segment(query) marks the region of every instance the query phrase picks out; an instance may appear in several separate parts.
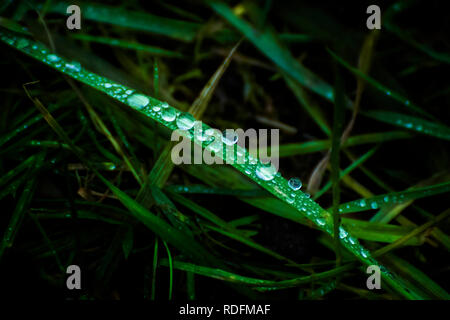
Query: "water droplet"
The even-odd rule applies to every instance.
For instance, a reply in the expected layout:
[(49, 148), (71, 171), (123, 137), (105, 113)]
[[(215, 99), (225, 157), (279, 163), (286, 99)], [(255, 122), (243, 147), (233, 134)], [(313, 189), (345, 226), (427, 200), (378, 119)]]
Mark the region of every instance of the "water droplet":
[(20, 39), (17, 43), (17, 48), (22, 49), (28, 46), (29, 45), (29, 41), (26, 39), (22, 39), (24, 38)]
[(403, 103), (408, 106), (410, 105), (410, 101), (408, 100), (407, 100)]
[(306, 193), (303, 195), (307, 198), (310, 198), (312, 196), (308, 193)]
[(363, 257), (366, 258), (370, 255), (369, 254), (367, 250), (363, 249), (360, 251), (360, 252)]
[(326, 224), (325, 219), (321, 218), (317, 218), (319, 219), (316, 219), (316, 221), (318, 225), (322, 226)]
[(184, 130), (190, 130), (194, 125), (196, 120), (195, 119), (191, 114), (186, 112), (187, 113), (182, 113), (181, 115), (177, 117), (176, 122), (177, 125), (179, 129)]
[(365, 207), (366, 205), (366, 201), (363, 199), (362, 198), (359, 202), (359, 204), (361, 207)]
[(171, 108), (164, 108), (162, 111), (162, 119), (168, 122), (170, 122), (174, 121), (176, 117), (176, 113), (175, 109)]
[[(80, 72), (81, 70), (81, 64), (79, 62), (73, 61), (69, 63), (66, 63), (65, 67), (70, 70), (77, 72)], [(106, 85), (105, 86), (106, 88)]]
[(224, 131), (222, 135), (222, 142), (226, 144), (227, 145), (234, 145), (238, 140), (238, 136), (235, 132), (234, 130), (228, 130), (228, 129)]
[(385, 203), (386, 201), (386, 204), (389, 200), (389, 197), (387, 196), (386, 195), (383, 199)]
[(59, 61), (60, 59), (61, 58), (54, 54), (49, 54), (47, 57), (50, 61), (55, 62)]
[(106, 88), (110, 88), (113, 86), (109, 83), (104, 83), (104, 87)]
[(149, 103), (149, 99), (145, 95), (139, 94), (133, 94), (127, 98), (127, 103), (131, 106), (135, 108), (141, 108), (145, 107)]
[(163, 102), (161, 105), (162, 108), (168, 108), (169, 106), (167, 102)]
[(286, 200), (289, 204), (292, 204), (294, 201), (294, 199), (289, 197), (287, 197)]
[(348, 232), (342, 227), (339, 227), (339, 237), (342, 239), (346, 238), (348, 236)]
[(377, 209), (378, 207), (378, 205), (376, 201), (372, 201), (374, 202), (371, 202), (371, 208), (373, 209)]
[(389, 97), (391, 94), (391, 92), (390, 91), (386, 91), (386, 93)]
[(291, 189), (295, 191), (299, 190), (302, 186), (302, 183), (300, 179), (295, 177), (293, 178), (292, 178), (288, 181), (288, 185)]
[(326, 97), (330, 99), (333, 99), (333, 93), (331, 90), (326, 93)]
[(268, 181), (272, 180), (277, 172), (277, 169), (271, 164), (264, 164), (258, 163), (256, 170), (256, 174), (259, 178), (263, 180)]

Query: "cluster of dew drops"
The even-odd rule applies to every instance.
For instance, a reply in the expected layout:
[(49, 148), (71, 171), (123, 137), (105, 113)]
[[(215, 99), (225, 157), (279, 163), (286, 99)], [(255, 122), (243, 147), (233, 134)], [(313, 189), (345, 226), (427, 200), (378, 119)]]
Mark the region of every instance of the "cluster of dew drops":
[[(44, 62), (72, 75), (76, 79), (84, 80), (96, 86), (101, 85), (106, 93), (134, 108), (161, 120), (170, 127), (179, 129), (188, 132), (199, 122), (189, 113), (177, 111), (165, 102), (152, 103), (148, 97), (117, 83), (110, 82), (105, 78), (90, 72), (82, 72), (81, 64), (75, 61), (67, 62), (56, 54), (47, 52), (43, 46), (31, 43), (27, 39), (23, 38), (17, 40), (13, 37), (8, 37), (3, 34), (0, 39), (25, 51), (38, 51)], [(299, 192), (302, 186), (301, 180), (295, 177), (288, 180), (287, 185), (283, 186), (273, 181), (275, 177), (281, 176), (277, 169), (271, 164), (264, 164), (257, 161), (251, 155), (247, 154), (248, 162), (243, 168), (245, 173), (253, 178), (257, 178), (268, 183), (274, 183), (274, 190), (278, 193), (291, 205), (298, 199), (297, 203), (300, 210), (320, 227), (327, 229), (326, 222), (321, 213), (321, 208), (312, 201), (306, 201), (310, 196), (306, 193)], [(212, 143), (216, 138), (216, 129), (208, 128), (202, 128), (194, 131), (194, 139), (200, 141), (202, 145), (209, 146), (212, 151), (218, 151), (217, 144)], [(344, 228), (339, 227), (339, 236), (345, 243), (359, 249), (360, 254), (364, 259), (369, 257), (368, 251), (361, 247), (356, 238), (350, 236)], [(221, 142), (229, 146), (235, 145), (238, 141), (238, 135), (225, 131), (221, 136)], [(242, 156), (244, 151), (238, 148), (237, 155)]]
[[(273, 188), (287, 203), (292, 204), (297, 200), (296, 206), (303, 212), (303, 214), (330, 233), (332, 232), (321, 213), (323, 210), (314, 202), (309, 200), (310, 196), (308, 193), (299, 192), (302, 187), (302, 181), (296, 177), (289, 179), (285, 185), (281, 185), (274, 178), (282, 176), (271, 163), (265, 164), (259, 162), (249, 154), (247, 154), (247, 163), (242, 167), (248, 176), (259, 179), (267, 183), (273, 183)], [(160, 117), (167, 124), (175, 123), (175, 128), (179, 129), (188, 133), (190, 137), (195, 139), (205, 146), (210, 146), (212, 151), (218, 151), (212, 142), (216, 137), (216, 129), (202, 127), (197, 130), (193, 130), (198, 122), (189, 112), (180, 112), (170, 106), (165, 102), (161, 102), (151, 106), (150, 100), (147, 96), (137, 93), (128, 96), (126, 103), (130, 106), (146, 113), (151, 113), (153, 117)], [(339, 229), (339, 236), (343, 242), (350, 246), (355, 247), (363, 258), (369, 258), (369, 252), (360, 246), (357, 239), (353, 237), (341, 226)], [(231, 147), (238, 142), (238, 135), (234, 132), (225, 130), (221, 135), (221, 143)], [(241, 156), (244, 152), (242, 148), (237, 148), (237, 156)], [(219, 148), (223, 147), (219, 144)]]

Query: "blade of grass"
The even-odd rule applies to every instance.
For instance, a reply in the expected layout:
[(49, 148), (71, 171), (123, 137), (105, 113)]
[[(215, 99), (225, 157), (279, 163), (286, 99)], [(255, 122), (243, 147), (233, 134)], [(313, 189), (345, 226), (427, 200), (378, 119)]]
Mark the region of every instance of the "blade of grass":
[[(27, 175), (27, 180), (10, 219), (6, 230), (3, 235), (2, 240), (0, 244), (0, 261), (6, 249), (12, 247), (14, 241), (23, 219), (28, 209), (28, 207), (34, 194), (37, 178), (36, 174), (31, 177)], [(45, 157), (45, 153), (41, 153), (35, 158), (34, 165), (39, 168), (42, 164)]]
[[(118, 95), (116, 89), (127, 91), (125, 86), (112, 82), (108, 79), (87, 71), (83, 68), (76, 72), (63, 69), (58, 65), (67, 63), (64, 58), (58, 57), (59, 63), (54, 63), (53, 59), (48, 60), (46, 54), (41, 52), (46, 47), (35, 42), (35, 47), (16, 48), (17, 36), (13, 36), (6, 31), (0, 30), (1, 40), (27, 54), (62, 72), (111, 96), (115, 99), (150, 117), (172, 131), (176, 129), (176, 124), (165, 120), (150, 107), (162, 104), (156, 99), (144, 95), (145, 105), (137, 105), (128, 100), (128, 96)], [(172, 229), (168, 224), (159, 219), (119, 189), (112, 184), (97, 171), (92, 169), (98, 178), (116, 195), (132, 214), (152, 230), (173, 245), (183, 251), (187, 252), (200, 261), (211, 258), (210, 256), (202, 254), (202, 249), (197, 243)], [(332, 218), (330, 214), (313, 201), (305, 196), (300, 190), (290, 206), (296, 209), (293, 213), (305, 216), (313, 222), (319, 228), (329, 234), (333, 234)], [(257, 176), (256, 171), (258, 164), (240, 164), (234, 163), (233, 167), (281, 200), (286, 202), (291, 192), (286, 180), (280, 175), (275, 175), (273, 179), (268, 183)], [(342, 244), (363, 263), (369, 265), (380, 265), (370, 254), (354, 237), (349, 235), (341, 239)], [(406, 298), (413, 299), (419, 299), (420, 295), (407, 287), (406, 283), (401, 278), (390, 272), (383, 271), (382, 276), (386, 283)], [(62, 131), (65, 143), (74, 146), (59, 125), (55, 126), (54, 118), (48, 118), (48, 111), (37, 103), (37, 107), (47, 115), (46, 119), (56, 131)], [(248, 156), (249, 152), (237, 145), (239, 151)], [(74, 148), (71, 149), (83, 160), (83, 155)], [(174, 108), (169, 106), (169, 110)], [(88, 163), (85, 158), (84, 162)], [(209, 127), (205, 124), (205, 128)]]
[(214, 11), (225, 19), (243, 34), (264, 54), (287, 74), (307, 88), (330, 101), (332, 100), (332, 87), (299, 63), (283, 45), (278, 39), (274, 31), (268, 26), (261, 30), (259, 30), (233, 13), (233, 12), (225, 3), (213, 0), (208, 0), (207, 3)]
[[(175, 269), (179, 270), (192, 272), (196, 274), (224, 281), (244, 284), (253, 287), (258, 287), (262, 289), (280, 289), (296, 287), (308, 283), (315, 281), (329, 278), (337, 275), (343, 272), (350, 270), (353, 266), (351, 263), (328, 271), (317, 273), (311, 275), (298, 278), (281, 281), (275, 281), (253, 278), (239, 275), (227, 271), (201, 266), (179, 261), (174, 261), (173, 266)], [(162, 260), (160, 265), (167, 266), (167, 261)]]
[(85, 34), (75, 34), (71, 36), (75, 39), (90, 42), (99, 43), (111, 46), (116, 47), (143, 52), (149, 53), (150, 55), (166, 57), (171, 58), (182, 58), (185, 56), (178, 52), (168, 50), (157, 47), (142, 44), (123, 40), (114, 38), (102, 37)]
[(419, 133), (427, 135), (446, 140), (450, 140), (450, 128), (442, 124), (425, 120), (421, 118), (416, 117), (398, 113), (388, 111), (376, 110), (364, 112), (364, 114), (370, 117), (379, 121), (401, 127)]
[(334, 104), (332, 137), (332, 144), (330, 154), (331, 175), (333, 200), (332, 201), (333, 205), (332, 209), (333, 219), (333, 229), (336, 260), (336, 267), (340, 266), (341, 262), (340, 234), (339, 230), (340, 224), (340, 217), (338, 212), (338, 208), (340, 201), (340, 187), (339, 183), (340, 177), (340, 153), (341, 139), (346, 140), (343, 136), (343, 126), (345, 118), (344, 109), (344, 93), (343, 89), (344, 85), (338, 66), (336, 64), (335, 69), (335, 85), (333, 94), (335, 99)]
[[(124, 8), (108, 6), (101, 4), (92, 4), (85, 2), (79, 5), (83, 8), (83, 19), (129, 28), (134, 30), (153, 33), (184, 41), (192, 41), (195, 37), (200, 25), (196, 23), (162, 17), (143, 12), (125, 10)], [(60, 1), (51, 3), (48, 13), (59, 13), (65, 15), (67, 8), (70, 4), (69, 2)]]
[(400, 192), (396, 192), (375, 196), (368, 199), (361, 199), (353, 201), (348, 202), (340, 205), (339, 210), (340, 213), (343, 214), (354, 212), (359, 212), (378, 208), (387, 205), (392, 204), (396, 204), (406, 202), (410, 200), (422, 198), (439, 194), (445, 193), (450, 191), (450, 182), (447, 182), (439, 184), (413, 189)]

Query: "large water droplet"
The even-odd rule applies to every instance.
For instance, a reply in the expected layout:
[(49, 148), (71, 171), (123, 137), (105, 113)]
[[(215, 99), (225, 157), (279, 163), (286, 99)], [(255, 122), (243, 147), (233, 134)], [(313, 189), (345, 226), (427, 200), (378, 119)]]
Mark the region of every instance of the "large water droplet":
[(174, 121), (176, 117), (176, 113), (175, 109), (167, 107), (162, 110), (162, 119), (168, 122), (170, 122)]
[(267, 181), (269, 181), (273, 179), (277, 172), (277, 170), (271, 163), (267, 164), (264, 164), (258, 163), (256, 170), (256, 175), (261, 179)]
[(295, 177), (296, 178), (292, 178), (288, 181), (288, 185), (292, 190), (296, 191), (298, 190), (302, 187), (302, 183), (300, 179)]
[(191, 114), (186, 112), (179, 115), (176, 120), (176, 123), (179, 129), (184, 130), (190, 130), (194, 125), (196, 120), (195, 119)]
[(359, 204), (361, 207), (365, 207), (366, 205), (366, 201), (363, 199), (362, 198), (359, 202)]
[(127, 103), (131, 106), (135, 108), (141, 108), (145, 107), (149, 103), (149, 99), (145, 95), (139, 94), (133, 94), (127, 98)]

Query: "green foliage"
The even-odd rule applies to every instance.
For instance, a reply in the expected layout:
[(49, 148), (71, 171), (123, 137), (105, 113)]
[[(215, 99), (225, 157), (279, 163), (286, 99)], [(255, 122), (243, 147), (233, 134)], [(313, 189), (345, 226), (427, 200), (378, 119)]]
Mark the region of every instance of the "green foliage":
[[(58, 266), (48, 277), (60, 282), (66, 266), (94, 252), (90, 267), (97, 281), (88, 294), (100, 299), (118, 296), (114, 276), (124, 263), (145, 270), (143, 296), (148, 299), (175, 299), (187, 294), (188, 299), (205, 296), (217, 282), (247, 297), (289, 297), (295, 287), (295, 298), (318, 299), (344, 292), (360, 298), (375, 297), (361, 289), (365, 284), (352, 279), (364, 278), (366, 265), (379, 265), (383, 279), (383, 294), (378, 298), (399, 299), (448, 299), (445, 285), (420, 270), (431, 259), (427, 250), (449, 250), (446, 220), (449, 214), (442, 197), (448, 196), (448, 145), (450, 130), (437, 108), (423, 108), (425, 99), (401, 87), (402, 77), (393, 73), (379, 81), (383, 63), (381, 53), (391, 54), (376, 39), (387, 41), (384, 34), (359, 34), (352, 39), (363, 49), (348, 48), (309, 28), (324, 19), (320, 14), (295, 23), (289, 23), (288, 4), (276, 8), (243, 2), (232, 8), (224, 1), (208, 0), (190, 7), (161, 1), (145, 12), (137, 1), (115, 6), (83, 3), (83, 30), (62, 36), (55, 21), (64, 21), (67, 2), (49, 1), (35, 6), (11, 5), (0, 6), (0, 31), (2, 56), (15, 78), (1, 87), (5, 105), (0, 118), (0, 200), (7, 205), (0, 254), (2, 264), (17, 247), (33, 255), (39, 265)], [(173, 165), (171, 133), (178, 128), (176, 119), (187, 113), (202, 121), (202, 129), (247, 127), (266, 123), (281, 129), (280, 172), (266, 179), (261, 178), (262, 162), (224, 165)], [(312, 195), (289, 187), (287, 176), (300, 176), (304, 181), (316, 166), (321, 170), (312, 180), (318, 187)], [(448, 57), (407, 36), (404, 42), (439, 64), (448, 64)], [(412, 171), (408, 165), (416, 160), (409, 155), (395, 154), (395, 149), (409, 146), (433, 163), (432, 169), (417, 163)], [(184, 136), (206, 151), (212, 146), (198, 139), (192, 129), (183, 131)], [(388, 13), (388, 30), (399, 38), (405, 33), (393, 23), (393, 12)], [(32, 221), (41, 236), (40, 244), (23, 221)], [(39, 11), (38, 26), (26, 23), (23, 17), (35, 14)], [(428, 144), (441, 153), (427, 157)], [(446, 87), (437, 89), (437, 96), (449, 96)], [(56, 191), (51, 188), (55, 176), (62, 183)], [(301, 237), (309, 239), (306, 248), (298, 248)], [(250, 158), (249, 150), (237, 146), (237, 151)], [(334, 87), (327, 82), (334, 71), (336, 78)], [(421, 59), (412, 52), (407, 63)], [(330, 260), (327, 250), (335, 252), (336, 261)], [(305, 50), (318, 58), (299, 56)], [(352, 58), (360, 56), (359, 66), (353, 66)], [(287, 19), (278, 21), (271, 9)], [(226, 153), (216, 155), (223, 160), (229, 159)], [(397, 131), (389, 131), (389, 125), (398, 126)], [(293, 230), (285, 232), (277, 223)], [(385, 110), (393, 102), (394, 111)]]

